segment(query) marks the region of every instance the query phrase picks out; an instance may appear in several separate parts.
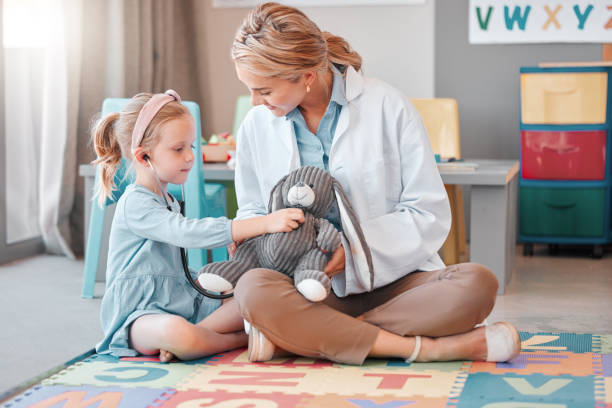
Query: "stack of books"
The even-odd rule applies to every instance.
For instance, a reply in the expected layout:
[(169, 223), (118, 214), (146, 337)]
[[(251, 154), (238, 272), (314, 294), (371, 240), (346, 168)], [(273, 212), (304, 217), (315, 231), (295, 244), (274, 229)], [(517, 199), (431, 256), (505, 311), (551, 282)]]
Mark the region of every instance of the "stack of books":
[(478, 167), (477, 163), (463, 161), (463, 159), (449, 158), (440, 158), (436, 154), (436, 159), (437, 165), (439, 170), (450, 171), (475, 171)]

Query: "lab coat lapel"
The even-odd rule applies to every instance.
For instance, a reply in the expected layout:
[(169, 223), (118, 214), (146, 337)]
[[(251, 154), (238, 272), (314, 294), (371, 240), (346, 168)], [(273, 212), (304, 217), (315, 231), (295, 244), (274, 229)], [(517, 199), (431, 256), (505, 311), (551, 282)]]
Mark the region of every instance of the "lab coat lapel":
[(272, 128), (271, 135), (280, 135), (281, 143), (277, 140), (273, 142), (277, 144), (275, 149), (278, 153), (277, 163), (282, 164), (282, 169), (278, 166), (282, 175), (288, 174), (291, 171), (300, 167), (300, 162), (295, 133), (291, 121), (283, 117), (281, 118), (274, 118), (271, 124)]
[(346, 85), (345, 90), (346, 94), (346, 98), (349, 103), (360, 95), (363, 91), (364, 81), (363, 77), (360, 73), (356, 72), (352, 66), (348, 66), (346, 73)]

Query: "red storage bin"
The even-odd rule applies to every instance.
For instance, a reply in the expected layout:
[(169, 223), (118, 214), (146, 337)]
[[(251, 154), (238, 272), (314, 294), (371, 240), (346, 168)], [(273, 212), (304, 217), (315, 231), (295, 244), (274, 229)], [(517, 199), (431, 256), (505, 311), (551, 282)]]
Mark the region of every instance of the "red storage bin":
[(521, 131), (521, 170), (523, 179), (593, 180), (605, 180), (606, 140), (606, 131), (602, 130), (595, 131)]

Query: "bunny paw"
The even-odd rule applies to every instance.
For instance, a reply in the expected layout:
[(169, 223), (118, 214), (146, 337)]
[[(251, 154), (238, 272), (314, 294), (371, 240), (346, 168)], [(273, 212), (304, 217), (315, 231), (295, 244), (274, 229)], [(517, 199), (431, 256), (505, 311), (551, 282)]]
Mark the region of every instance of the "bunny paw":
[(320, 302), (326, 298), (328, 293), (326, 289), (322, 283), (317, 280), (313, 279), (305, 279), (300, 282), (296, 286), (298, 290), (304, 297), (312, 302)]

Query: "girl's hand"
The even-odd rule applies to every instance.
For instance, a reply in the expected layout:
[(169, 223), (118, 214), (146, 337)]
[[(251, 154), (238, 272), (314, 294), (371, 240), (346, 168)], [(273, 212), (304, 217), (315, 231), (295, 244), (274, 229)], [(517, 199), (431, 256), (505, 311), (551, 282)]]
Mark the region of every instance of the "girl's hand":
[(341, 272), (345, 269), (345, 253), (344, 249), (341, 244), (338, 249), (333, 253), (330, 260), (327, 264), (324, 269), (324, 273), (326, 273), (330, 278), (335, 275)]
[(226, 248), (228, 252), (228, 254), (230, 258), (233, 256), (237, 249), (238, 245), (239, 245), (245, 240), (240, 240), (238, 241), (234, 241), (228, 245), (227, 246)]
[(266, 218), (266, 233), (289, 232), (297, 228), (300, 224), (304, 222), (304, 217), (303, 210), (295, 208), (289, 208), (276, 211), (265, 216)]

